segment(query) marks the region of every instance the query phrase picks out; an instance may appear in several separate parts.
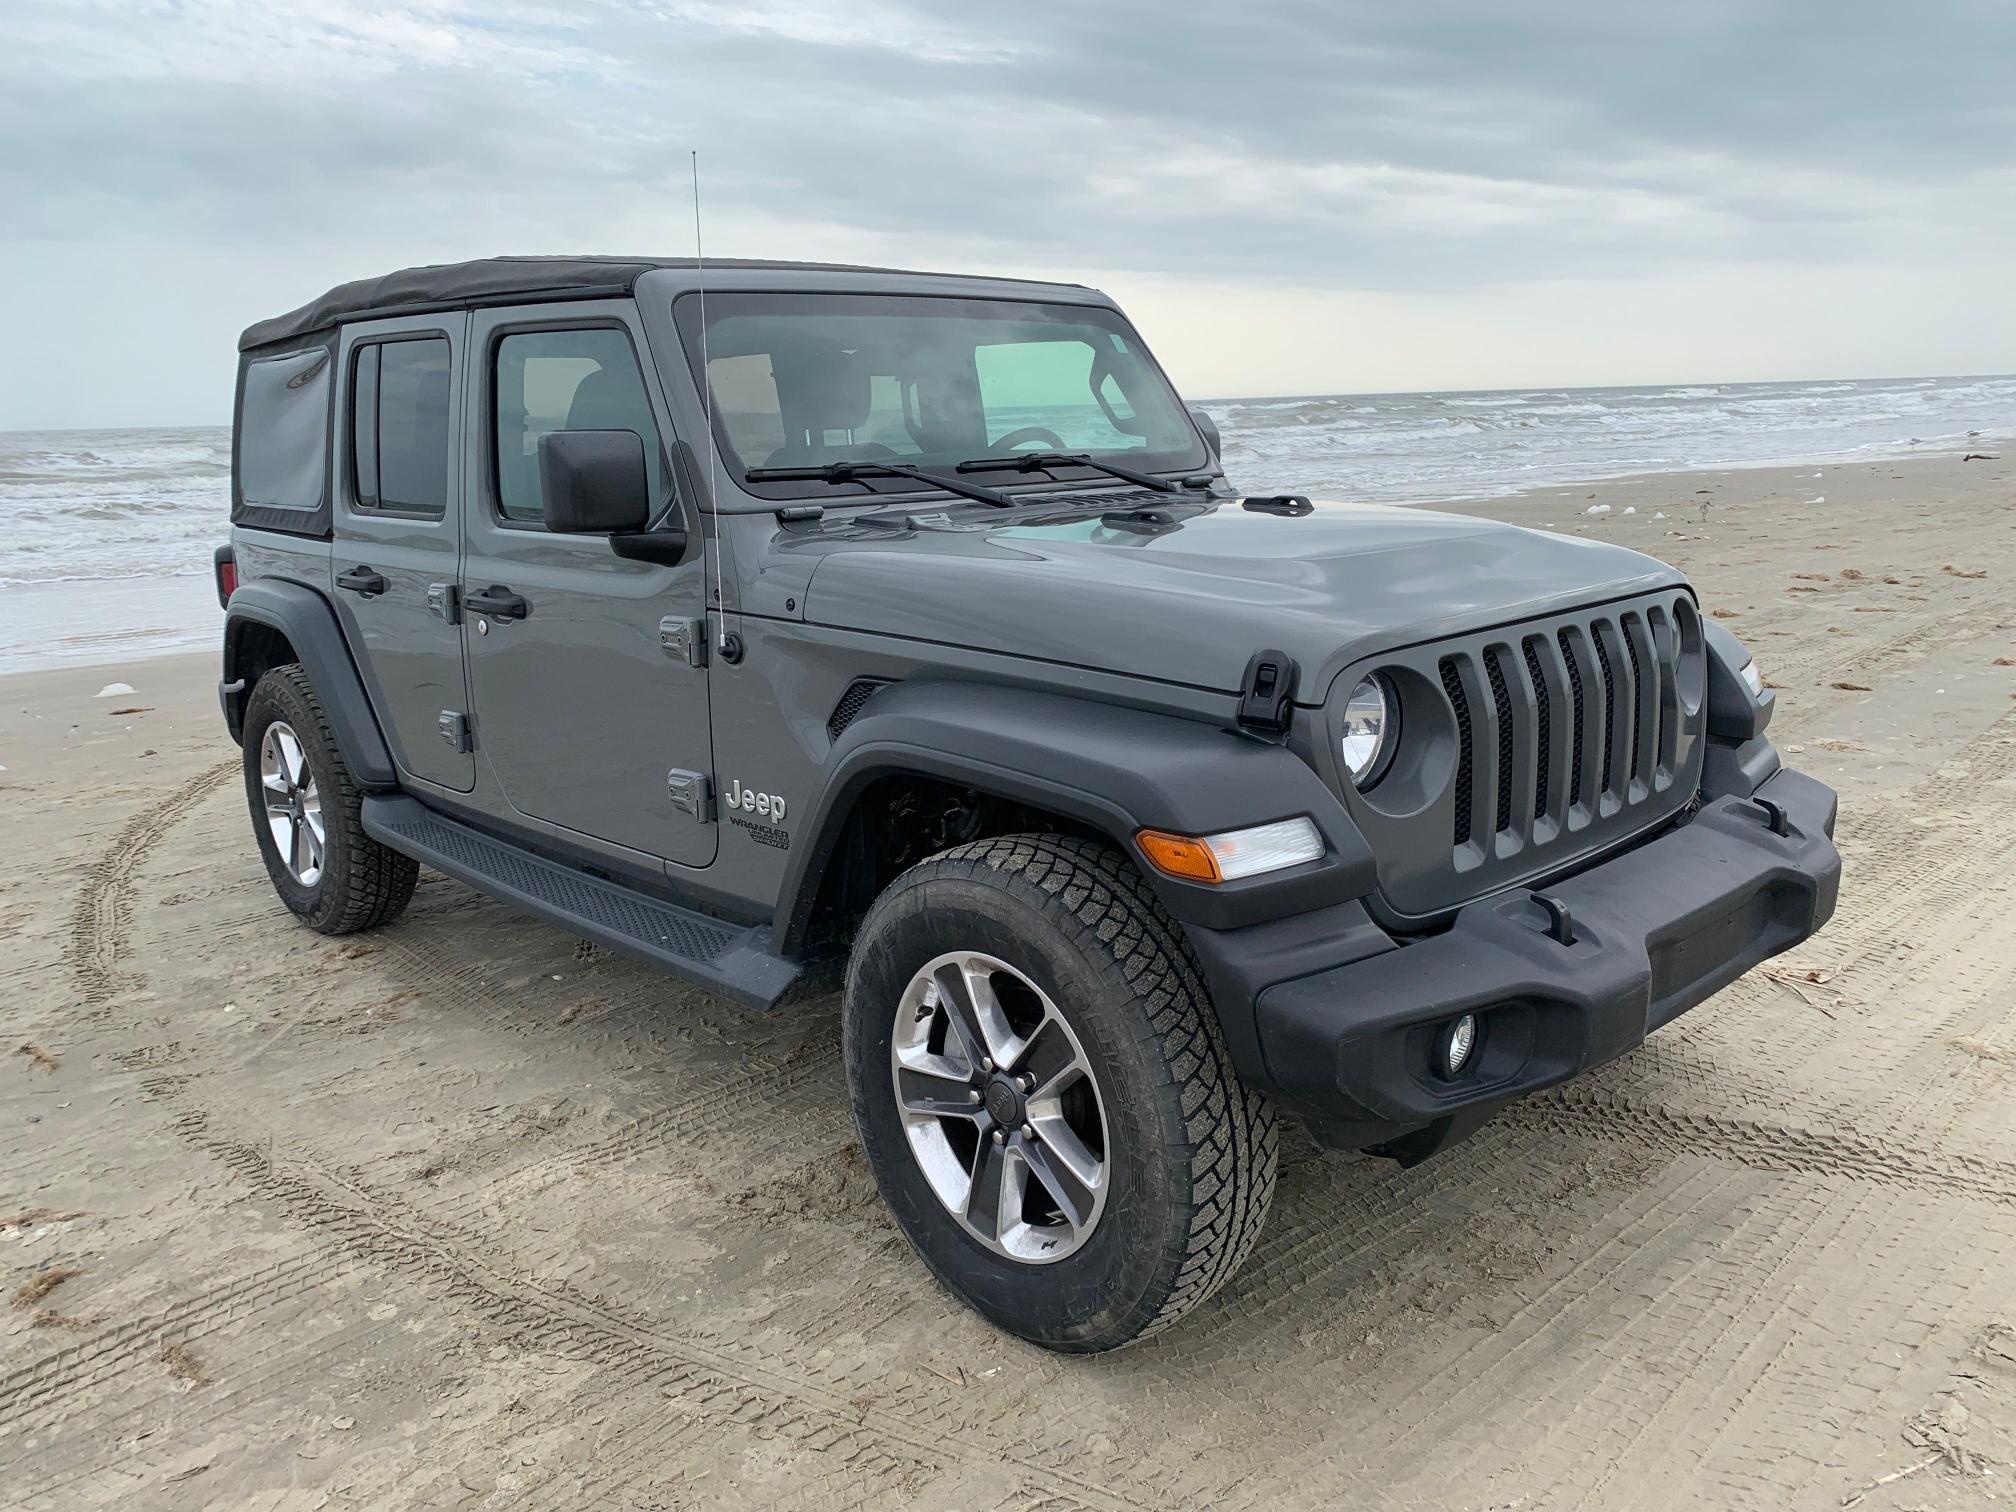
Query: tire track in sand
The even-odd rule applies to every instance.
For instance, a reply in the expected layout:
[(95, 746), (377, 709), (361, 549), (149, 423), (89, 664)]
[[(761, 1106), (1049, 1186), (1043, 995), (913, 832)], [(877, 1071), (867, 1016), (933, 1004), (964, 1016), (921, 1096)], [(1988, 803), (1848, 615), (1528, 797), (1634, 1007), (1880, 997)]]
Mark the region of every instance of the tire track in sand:
[(98, 1013), (127, 984), (120, 965), (132, 913), (135, 873), (148, 855), (193, 808), (218, 788), (241, 765), (236, 758), (219, 763), (184, 783), (130, 820), (91, 866), (73, 908), (68, 961), (89, 1008)]

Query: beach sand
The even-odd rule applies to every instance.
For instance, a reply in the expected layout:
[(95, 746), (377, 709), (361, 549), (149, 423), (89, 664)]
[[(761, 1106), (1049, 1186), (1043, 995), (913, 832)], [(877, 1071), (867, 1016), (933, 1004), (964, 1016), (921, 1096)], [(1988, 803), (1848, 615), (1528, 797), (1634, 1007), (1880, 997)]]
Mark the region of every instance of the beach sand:
[(1831, 928), (1598, 1073), (1507, 1113), (1468, 1144), (1417, 1169), (1320, 1154), (1292, 1133), (1268, 1230), (1246, 1271), (1185, 1324), (1118, 1356), (1061, 1360), (1005, 1339), (935, 1289), (884, 1215), (853, 1141), (829, 996), (759, 1019), (427, 875), (396, 927), (342, 941), (310, 934), (279, 908), (257, 860), (207, 653), (0, 678), (0, 1106), (8, 1141), (0, 1200), (0, 1502), (24, 1508), (132, 1507), (1642, 1507), (1963, 1508), (2010, 1497), (2016, 1456), (2016, 665), (2016, 462), (1917, 461), (1665, 476), (1542, 491), (1475, 511), (1619, 541), (1680, 563), (1782, 691), (1774, 733), (1789, 759), (1839, 788), (1847, 882)]

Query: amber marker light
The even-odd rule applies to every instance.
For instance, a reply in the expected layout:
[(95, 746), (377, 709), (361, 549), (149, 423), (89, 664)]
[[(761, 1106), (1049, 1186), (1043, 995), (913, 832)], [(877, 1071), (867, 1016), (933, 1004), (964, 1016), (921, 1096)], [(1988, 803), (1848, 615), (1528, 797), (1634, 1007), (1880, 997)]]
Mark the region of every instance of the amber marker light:
[(1168, 876), (1213, 885), (1303, 864), (1320, 858), (1324, 851), (1323, 841), (1313, 822), (1307, 816), (1201, 837), (1183, 836), (1155, 830), (1141, 830), (1136, 841), (1151, 864)]
[(1216, 858), (1204, 843), (1196, 839), (1154, 830), (1143, 830), (1136, 836), (1141, 849), (1153, 865), (1169, 876), (1214, 884), (1223, 880)]

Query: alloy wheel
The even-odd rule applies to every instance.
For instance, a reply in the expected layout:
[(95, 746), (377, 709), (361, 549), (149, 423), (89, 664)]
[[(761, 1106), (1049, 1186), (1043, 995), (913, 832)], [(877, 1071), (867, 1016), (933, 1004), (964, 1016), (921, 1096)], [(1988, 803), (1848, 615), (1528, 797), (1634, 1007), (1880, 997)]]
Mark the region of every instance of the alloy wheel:
[(1021, 972), (997, 958), (972, 952), (953, 952), (931, 960), (914, 975), (897, 1005), (891, 1056), (896, 1103), (912, 1154), (939, 1200), (973, 1238), (995, 1252), (1028, 1264), (1061, 1260), (1083, 1246), (1101, 1216), (1108, 1188), (1107, 1122), (1097, 1080), (1077, 1036), (1052, 1001)]
[(300, 739), (288, 723), (276, 720), (268, 726), (260, 742), (260, 775), (266, 821), (279, 856), (294, 880), (304, 887), (315, 887), (323, 873), (326, 839), (320, 794)]

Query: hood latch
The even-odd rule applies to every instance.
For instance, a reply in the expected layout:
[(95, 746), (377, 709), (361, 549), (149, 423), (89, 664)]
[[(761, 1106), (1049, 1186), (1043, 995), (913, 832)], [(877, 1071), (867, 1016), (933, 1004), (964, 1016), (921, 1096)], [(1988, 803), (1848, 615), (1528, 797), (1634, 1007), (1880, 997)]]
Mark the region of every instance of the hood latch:
[(1299, 666), (1286, 652), (1271, 649), (1257, 652), (1250, 660), (1244, 675), (1237, 716), (1239, 726), (1258, 732), (1285, 734), (1289, 728), (1293, 698), (1299, 677)]

